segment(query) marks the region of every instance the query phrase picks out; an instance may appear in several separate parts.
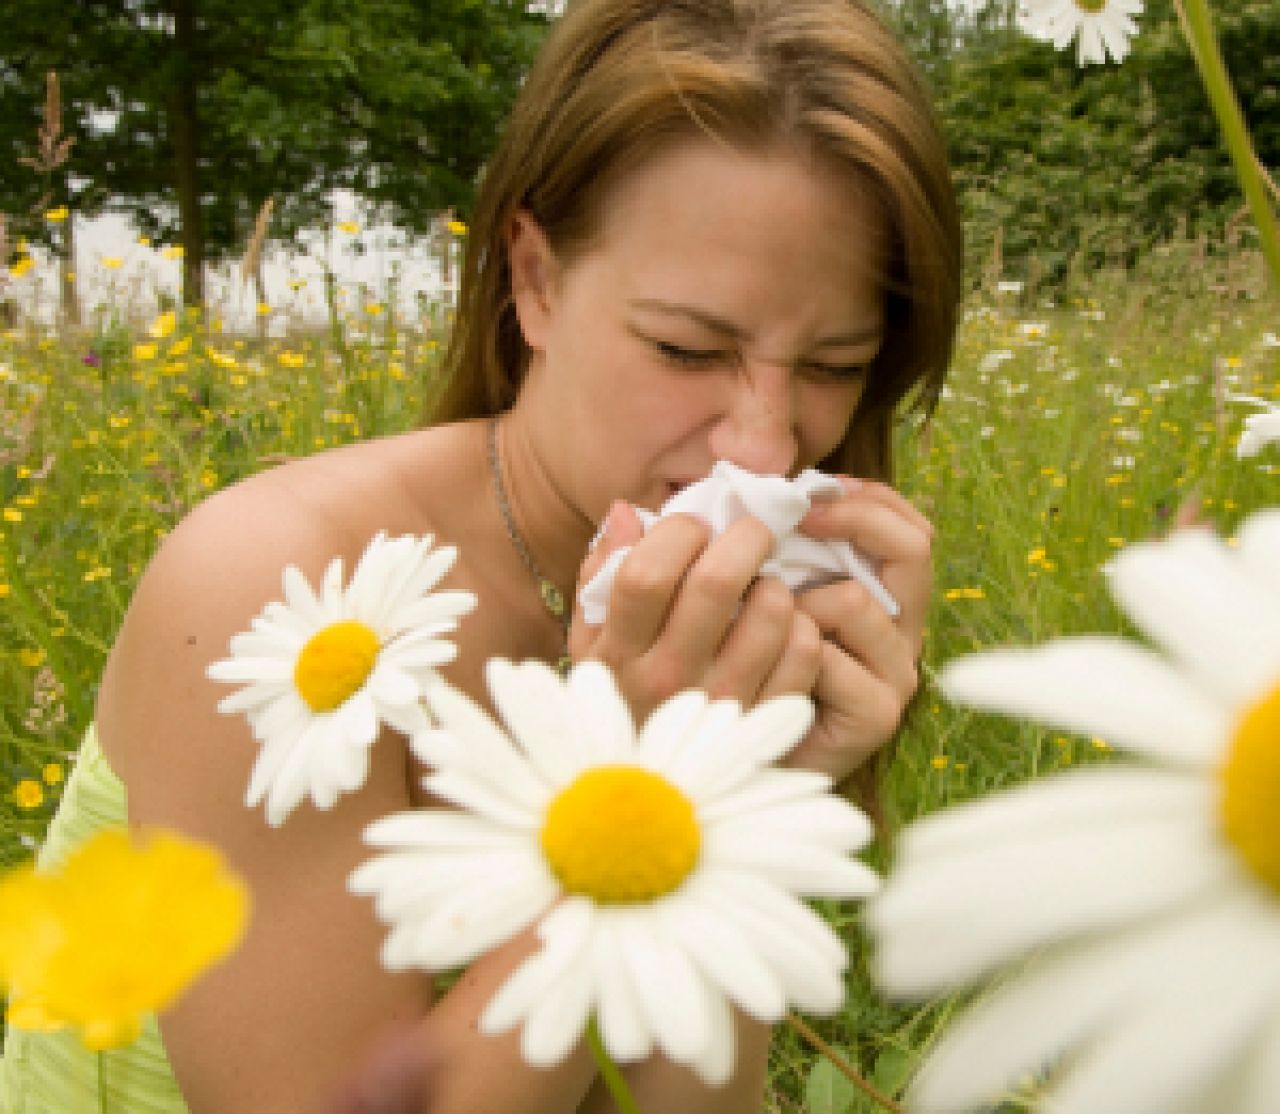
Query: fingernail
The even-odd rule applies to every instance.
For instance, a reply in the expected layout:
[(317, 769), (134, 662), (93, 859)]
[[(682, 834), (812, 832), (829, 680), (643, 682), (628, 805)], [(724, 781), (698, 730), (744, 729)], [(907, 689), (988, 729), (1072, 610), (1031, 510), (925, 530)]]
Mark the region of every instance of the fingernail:
[(615, 500), (612, 504), (606, 517), (604, 525), (604, 531), (606, 535), (617, 530), (619, 527), (621, 518), (625, 513), (624, 508), (628, 508), (628, 504), (623, 500)]
[(607, 538), (611, 530), (616, 529), (617, 519), (620, 507), (626, 504), (621, 500), (614, 500), (604, 518), (601, 522), (591, 543), (593, 549), (601, 542)]

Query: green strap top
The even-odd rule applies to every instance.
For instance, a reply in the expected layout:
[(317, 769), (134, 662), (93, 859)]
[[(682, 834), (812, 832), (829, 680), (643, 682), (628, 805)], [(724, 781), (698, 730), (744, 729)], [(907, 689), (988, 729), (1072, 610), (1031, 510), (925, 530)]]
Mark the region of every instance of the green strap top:
[[(86, 1050), (71, 1029), (47, 1034), (7, 1028), (3, 1057), (0, 1061), (0, 1114), (189, 1114), (166, 1056), (155, 1017), (146, 1017), (140, 1038), (131, 1045), (97, 1055)], [(42, 867), (56, 868), (76, 846), (103, 827), (124, 825), (127, 820), (125, 787), (106, 762), (92, 724), (86, 732), (77, 760), (37, 860)], [(105, 1110), (100, 1099), (105, 1092)]]

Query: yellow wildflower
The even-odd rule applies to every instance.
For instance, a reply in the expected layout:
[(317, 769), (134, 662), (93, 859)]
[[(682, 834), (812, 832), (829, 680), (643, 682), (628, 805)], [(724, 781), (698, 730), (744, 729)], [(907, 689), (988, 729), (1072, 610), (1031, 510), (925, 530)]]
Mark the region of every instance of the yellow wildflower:
[(70, 214), (67, 206), (63, 205), (52, 209), (46, 210), (43, 215), (45, 220), (51, 223), (59, 223), (67, 220)]
[(28, 255), (20, 255), (8, 269), (10, 277), (15, 278), (20, 278), (32, 268), (33, 264), (32, 258)]
[(103, 267), (109, 270), (119, 270), (123, 265), (123, 259), (115, 256), (106, 256), (101, 258), (100, 262)]
[(454, 219), (447, 222), (447, 230), (453, 235), (461, 237), (466, 235), (468, 231), (467, 225), (463, 222), (459, 220)]
[(133, 357), (140, 361), (147, 361), (155, 358), (158, 349), (156, 343), (143, 343), (135, 344), (132, 351)]
[(16, 804), (20, 809), (29, 810), (40, 807), (44, 801), (44, 789), (40, 782), (30, 778), (25, 778), (18, 782), (14, 790), (13, 798)]
[(173, 311), (167, 311), (160, 314), (152, 323), (148, 331), (150, 336), (157, 339), (167, 338), (174, 332), (177, 322), (177, 314)]
[(215, 849), (168, 832), (153, 831), (135, 839), (123, 828), (111, 828), (97, 834), (71, 854), (58, 871), (44, 873), (26, 866), (0, 881), (0, 978), (9, 986), (8, 1024), (18, 1028), (76, 1027), (89, 1050), (100, 1050), (129, 1043), (138, 1036), (142, 1016), (168, 1007), (198, 975), (233, 950), (242, 935), (248, 915), (248, 892)]
[(184, 248), (180, 245), (169, 245), (162, 249), (161, 254), (164, 259), (171, 260), (176, 260), (182, 258), (184, 254)]
[(43, 767), (42, 774), (43, 779), (47, 785), (54, 786), (60, 784), (64, 779), (64, 770), (60, 763), (52, 762), (47, 764)]
[(45, 660), (45, 650), (38, 648), (21, 648), (18, 653), (19, 660), (22, 665), (27, 668), (37, 668), (43, 664)]
[(354, 235), (360, 232), (360, 226), (356, 221), (345, 220), (337, 223), (336, 228), (341, 232), (350, 235)]

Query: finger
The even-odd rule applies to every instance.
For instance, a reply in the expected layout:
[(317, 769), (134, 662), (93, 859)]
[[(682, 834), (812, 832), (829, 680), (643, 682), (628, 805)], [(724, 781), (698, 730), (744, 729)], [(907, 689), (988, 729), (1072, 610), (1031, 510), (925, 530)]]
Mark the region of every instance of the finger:
[(634, 507), (622, 500), (617, 500), (611, 506), (600, 526), (599, 533), (594, 545), (589, 549), (579, 568), (577, 582), (581, 587), (591, 580), (604, 564), (611, 554), (619, 549), (636, 544), (644, 535), (645, 531), (643, 523)]
[[(793, 605), (788, 591), (780, 583), (781, 595), (767, 585), (758, 592), (752, 592), (762, 566), (774, 548), (775, 539), (768, 527), (755, 518), (746, 517), (730, 525), (722, 535), (710, 541), (687, 573), (656, 652), (679, 659), (688, 683), (697, 683), (720, 652), (731, 626), (740, 627), (746, 622), (752, 631), (770, 620), (787, 622)], [(755, 655), (763, 650), (744, 634), (734, 641), (738, 659)], [(756, 604), (748, 614), (743, 611), (749, 594)], [(785, 637), (780, 632), (771, 640), (780, 646)], [(765, 615), (755, 616), (762, 606), (769, 612)], [(732, 673), (722, 671), (722, 680)]]
[(715, 657), (706, 670), (702, 686), (713, 698), (733, 698), (746, 708), (756, 704), (761, 690), (779, 666), (788, 644), (795, 612), (795, 602), (791, 591), (778, 578), (767, 576), (757, 578), (737, 605), (737, 612)]
[(861, 664), (872, 675), (890, 686), (906, 700), (914, 691), (918, 682), (916, 663), (918, 647), (913, 638), (890, 617), (864, 586), (854, 580), (847, 580), (802, 592), (797, 598), (797, 606), (812, 619), (823, 637)]
[(636, 511), (630, 504), (620, 500), (614, 502), (601, 525), (597, 540), (585, 557), (579, 569), (567, 641), (570, 656), (576, 661), (587, 655), (600, 635), (600, 627), (586, 623), (581, 602), (581, 593), (614, 553), (637, 543), (645, 534), (644, 525)]
[(636, 658), (649, 650), (664, 627), (673, 602), (690, 567), (706, 547), (709, 539), (709, 526), (691, 515), (677, 514), (660, 520), (628, 552), (617, 569), (608, 601), (608, 612), (592, 651), (605, 660), (614, 662)]
[(864, 555), (874, 560), (887, 561), (926, 557), (931, 549), (933, 530), (931, 524), (912, 509), (912, 514), (904, 514), (899, 507), (877, 498), (859, 496), (818, 503), (807, 513), (800, 525), (802, 532), (814, 538), (848, 540)]
[(828, 641), (823, 644), (822, 664), (813, 694), (819, 711), (814, 726), (797, 747), (782, 760), (784, 765), (824, 772), (839, 781), (858, 768), (895, 735), (907, 702), (900, 693), (834, 644)]
[(844, 494), (879, 503), (897, 512), (931, 535), (934, 529), (931, 521), (900, 492), (889, 484), (878, 481), (856, 478), (845, 475), (841, 475), (837, 477), (844, 489)]
[(921, 638), (932, 587), (932, 531), (919, 530), (912, 519), (903, 517), (896, 509), (877, 501), (850, 498), (823, 508), (812, 529), (805, 528), (812, 535), (846, 540), (860, 554), (872, 561), (878, 578), (900, 607), (899, 624), (916, 643)]
[(816, 623), (806, 612), (797, 607), (793, 611), (785, 647), (773, 671), (760, 688), (757, 698), (758, 702), (789, 694), (811, 695), (816, 685), (823, 657), (823, 639)]

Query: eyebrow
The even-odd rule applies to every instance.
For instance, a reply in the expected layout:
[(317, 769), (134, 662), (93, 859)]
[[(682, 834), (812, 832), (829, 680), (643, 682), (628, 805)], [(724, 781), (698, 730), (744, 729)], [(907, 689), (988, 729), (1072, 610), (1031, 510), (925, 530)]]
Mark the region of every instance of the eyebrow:
[[(668, 315), (687, 318), (711, 330), (736, 340), (741, 340), (747, 336), (746, 331), (729, 321), (699, 307), (656, 299), (633, 299), (629, 304), (638, 309), (654, 311)], [(882, 340), (883, 328), (878, 324), (860, 330), (830, 335), (813, 343), (816, 348), (843, 347), (860, 345)]]

